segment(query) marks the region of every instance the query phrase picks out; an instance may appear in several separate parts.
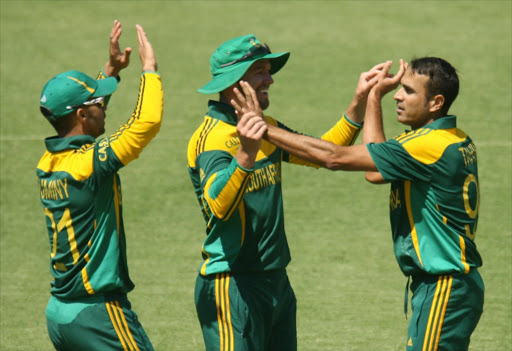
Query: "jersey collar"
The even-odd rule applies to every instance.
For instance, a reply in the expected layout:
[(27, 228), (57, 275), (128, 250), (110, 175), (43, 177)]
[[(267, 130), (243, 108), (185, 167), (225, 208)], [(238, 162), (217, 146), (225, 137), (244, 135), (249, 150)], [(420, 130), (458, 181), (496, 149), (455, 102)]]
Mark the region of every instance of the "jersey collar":
[(208, 103), (209, 110), (207, 115), (215, 119), (218, 119), (227, 123), (236, 125), (238, 120), (236, 115), (235, 110), (232, 106), (222, 103), (218, 101), (210, 100)]
[(456, 116), (454, 115), (449, 115), (440, 118), (424, 126), (423, 128), (434, 129), (449, 129), (456, 128)]
[(79, 149), (86, 144), (90, 144), (94, 143), (95, 139), (94, 137), (87, 135), (80, 135), (76, 136), (62, 138), (58, 138), (57, 136), (51, 137), (45, 139), (45, 144), (48, 151), (53, 153), (71, 149)]

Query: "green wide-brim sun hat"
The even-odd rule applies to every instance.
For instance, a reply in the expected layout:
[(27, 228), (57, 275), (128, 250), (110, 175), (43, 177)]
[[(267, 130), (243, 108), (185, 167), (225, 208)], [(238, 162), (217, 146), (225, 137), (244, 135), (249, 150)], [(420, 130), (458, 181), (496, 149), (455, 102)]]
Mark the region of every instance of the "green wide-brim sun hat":
[(251, 34), (236, 38), (224, 43), (215, 51), (210, 60), (210, 68), (212, 73), (213, 79), (196, 91), (203, 94), (211, 94), (218, 93), (228, 88), (240, 80), (253, 63), (259, 60), (269, 60), (271, 65), (270, 74), (272, 75), (278, 72), (286, 63), (290, 55), (290, 52), (271, 53), (267, 46), (260, 43), (252, 33)]

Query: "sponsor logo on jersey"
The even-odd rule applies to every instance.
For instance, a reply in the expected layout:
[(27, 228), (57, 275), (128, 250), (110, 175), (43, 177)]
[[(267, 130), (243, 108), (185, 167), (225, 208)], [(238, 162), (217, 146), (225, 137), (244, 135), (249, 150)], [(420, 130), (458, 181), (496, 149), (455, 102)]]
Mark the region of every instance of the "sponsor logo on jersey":
[(391, 210), (394, 210), (400, 207), (401, 203), (400, 198), (400, 194), (399, 189), (395, 189), (390, 191), (390, 204)]
[(106, 161), (107, 159), (107, 152), (106, 150), (109, 145), (109, 141), (108, 138), (104, 138), (106, 139), (101, 140), (99, 144), (98, 155), (99, 153), (99, 160), (102, 161)]
[(281, 182), (281, 167), (280, 163), (274, 163), (266, 166), (266, 167), (254, 170), (250, 177), (246, 190), (246, 192), (252, 192), (274, 185)]

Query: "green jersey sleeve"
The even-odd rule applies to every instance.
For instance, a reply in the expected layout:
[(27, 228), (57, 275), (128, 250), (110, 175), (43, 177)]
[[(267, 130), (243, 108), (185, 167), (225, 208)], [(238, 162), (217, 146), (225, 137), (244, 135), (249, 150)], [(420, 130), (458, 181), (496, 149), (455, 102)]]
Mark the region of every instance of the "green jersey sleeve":
[(380, 173), (386, 181), (405, 180), (415, 180), (428, 181), (432, 172), (430, 165), (421, 163), (412, 157), (409, 153), (400, 143), (393, 139), (387, 142), (375, 144), (371, 143), (366, 145)]

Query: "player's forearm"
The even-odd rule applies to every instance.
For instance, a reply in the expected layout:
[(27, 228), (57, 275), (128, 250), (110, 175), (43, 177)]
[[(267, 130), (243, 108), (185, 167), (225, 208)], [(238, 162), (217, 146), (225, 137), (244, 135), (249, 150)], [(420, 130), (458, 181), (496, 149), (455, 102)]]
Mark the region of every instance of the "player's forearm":
[(144, 148), (154, 137), (160, 129), (163, 112), (163, 94), (162, 85), (160, 77), (157, 73), (144, 73), (141, 77), (141, 81), (138, 100), (132, 116), (125, 125), (121, 126), (113, 136), (111, 143), (113, 150), (124, 165), (137, 158)]
[[(385, 138), (383, 128), (382, 119), (381, 98), (372, 91), (369, 96), (366, 108), (366, 120), (363, 129), (363, 144), (384, 142)], [(366, 172), (365, 179), (372, 184), (382, 184), (386, 183), (380, 173), (372, 171), (370, 172)]]
[(372, 143), (379, 143), (385, 141), (385, 136), (383, 127), (382, 116), (381, 100), (381, 96), (372, 90), (369, 95), (368, 100), (366, 107), (366, 119), (363, 128), (363, 144)]
[(334, 170), (339, 169), (339, 164), (336, 160), (340, 153), (343, 147), (324, 140), (289, 132), (276, 126), (268, 125), (266, 137), (269, 141), (283, 150), (300, 158), (319, 165), (325, 168)]
[(373, 171), (377, 169), (365, 145), (345, 146), (339, 146), (327, 141), (307, 136), (289, 132), (275, 126), (267, 125), (268, 128), (266, 136), (267, 140), (278, 147), (287, 152), (303, 159), (317, 164), (325, 168), (332, 170)]
[(303, 135), (289, 132), (281, 128), (268, 124), (267, 125), (267, 132), (265, 137), (268, 141), (287, 152), (303, 159), (320, 165), (326, 168), (329, 153), (330, 145), (335, 145), (326, 141), (317, 139)]
[(345, 114), (351, 121), (356, 123), (358, 124), (362, 124), (365, 118), (366, 107), (367, 103), (367, 99), (355, 96), (345, 112)]

